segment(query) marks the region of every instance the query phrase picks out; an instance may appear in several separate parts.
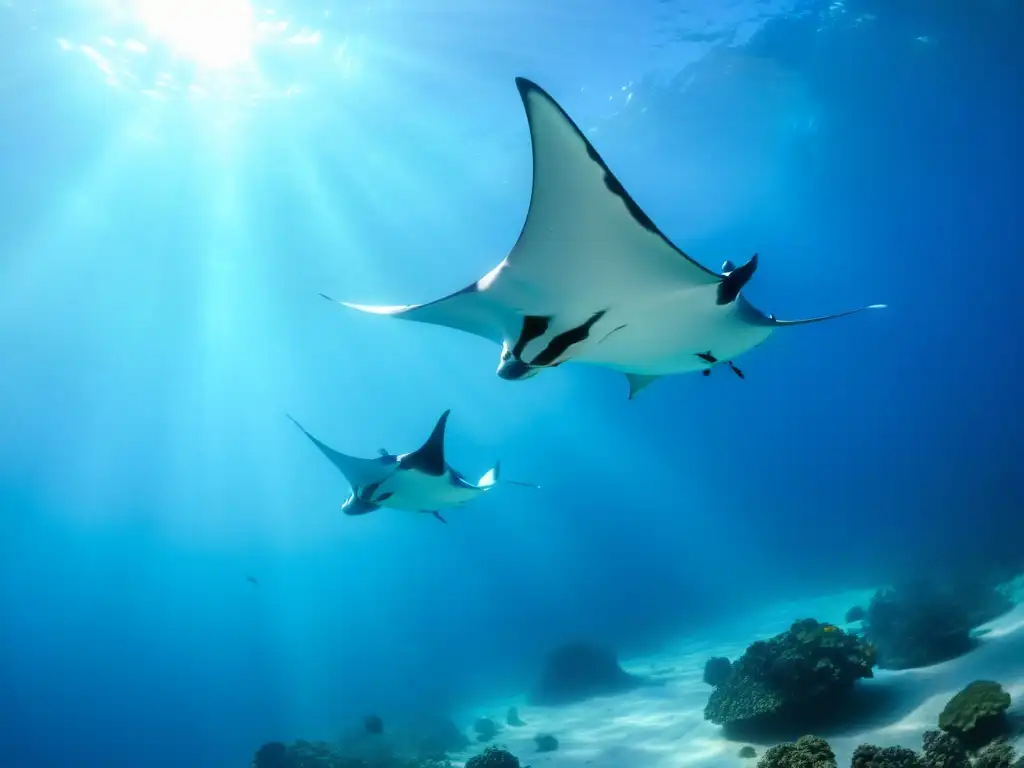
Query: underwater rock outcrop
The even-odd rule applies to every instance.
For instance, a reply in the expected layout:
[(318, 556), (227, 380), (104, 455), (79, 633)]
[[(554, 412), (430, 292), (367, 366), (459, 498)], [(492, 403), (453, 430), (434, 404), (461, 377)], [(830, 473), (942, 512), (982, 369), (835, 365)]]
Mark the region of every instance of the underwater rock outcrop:
[(492, 746), (485, 749), (484, 752), (470, 758), (465, 764), (465, 768), (520, 768), (519, 760), (511, 753), (504, 749)]
[(260, 747), (257, 751), (252, 762), (252, 768), (289, 768), (289, 757), (288, 748), (283, 742), (267, 742)]
[(489, 718), (479, 718), (474, 725), (474, 730), (477, 736), (477, 742), (487, 742), (494, 739), (498, 732), (498, 728), (494, 721)]
[(779, 744), (767, 749), (757, 764), (757, 768), (837, 768), (837, 762), (833, 751), (826, 741), (818, 737), (807, 735), (799, 738), (796, 742)]
[(559, 748), (559, 743), (556, 737), (550, 734), (543, 733), (535, 735), (534, 739), (537, 747), (537, 752), (548, 752), (555, 751)]
[(541, 705), (559, 705), (602, 695), (621, 693), (637, 688), (645, 682), (642, 678), (627, 673), (620, 667), (616, 654), (607, 648), (583, 642), (577, 642), (561, 646), (548, 655), (540, 681), (529, 695), (530, 703)]
[(1011, 703), (1011, 697), (996, 681), (978, 680), (969, 684), (950, 699), (939, 716), (939, 728), (955, 737), (969, 749), (975, 749), (985, 745), (1008, 732), (1009, 726), (1006, 713)]
[(736, 756), (743, 759), (753, 759), (757, 757), (756, 751), (754, 747), (749, 745), (744, 745), (746, 746), (741, 747)]
[(506, 724), (512, 727), (521, 727), (526, 724), (519, 715), (516, 706), (510, 706), (506, 715)]
[(897, 670), (926, 666), (948, 660), (966, 653), (973, 647), (968, 613), (963, 607), (951, 602), (932, 586), (925, 582), (881, 589), (872, 598), (864, 623), (865, 637), (877, 649), (879, 668)]
[(794, 622), (789, 630), (766, 640), (754, 642), (732, 666), (728, 678), (712, 692), (704, 711), (705, 719), (726, 727), (781, 721), (797, 725), (823, 706), (830, 707), (851, 690), (858, 679), (873, 677), (874, 650), (854, 636), (833, 625), (820, 623), (812, 618)]
[(972, 629), (1001, 615), (1013, 607), (1013, 602), (993, 587), (980, 581), (964, 578), (946, 578), (913, 581), (879, 590), (872, 598), (864, 621), (865, 637), (877, 648), (879, 668), (898, 670), (932, 665), (963, 655), (974, 647), (975, 641), (971, 636)]
[(845, 623), (851, 623), (861, 621), (866, 617), (866, 612), (864, 608), (858, 605), (850, 608), (845, 615)]
[(728, 658), (722, 657), (711, 657), (705, 664), (703, 675), (703, 682), (713, 687), (717, 687), (725, 683), (731, 673), (732, 665)]

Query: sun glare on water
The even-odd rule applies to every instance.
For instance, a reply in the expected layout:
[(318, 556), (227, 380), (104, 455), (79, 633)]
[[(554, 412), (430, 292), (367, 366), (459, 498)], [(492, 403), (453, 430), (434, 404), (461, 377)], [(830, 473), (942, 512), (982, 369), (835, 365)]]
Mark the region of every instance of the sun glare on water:
[(135, 11), (139, 20), (153, 37), (162, 41), (179, 57), (186, 58), (206, 67), (221, 68), (248, 61), (251, 55), (254, 29), (253, 9), (248, 0), (135, 0)]

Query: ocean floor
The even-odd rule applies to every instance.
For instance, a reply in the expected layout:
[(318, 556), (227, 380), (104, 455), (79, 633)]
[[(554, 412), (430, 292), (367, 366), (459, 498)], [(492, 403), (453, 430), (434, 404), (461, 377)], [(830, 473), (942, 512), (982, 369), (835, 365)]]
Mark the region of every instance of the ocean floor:
[[(537, 768), (681, 768), (685, 766), (752, 768), (757, 761), (737, 757), (740, 747), (751, 743), (760, 756), (768, 745), (797, 738), (800, 734), (773, 734), (751, 742), (725, 739), (721, 728), (703, 719), (703, 710), (712, 689), (702, 681), (704, 663), (710, 656), (727, 656), (734, 661), (750, 643), (787, 630), (794, 620), (809, 617), (843, 626), (845, 613), (853, 604), (867, 605), (873, 589), (780, 605), (715, 630), (705, 641), (694, 641), (646, 658), (621, 660), (626, 671), (659, 679), (662, 684), (642, 687), (632, 692), (559, 707), (529, 706), (521, 698), (492, 703), (468, 714), (471, 718), (489, 717), (502, 728), (492, 744), (503, 745), (519, 758), (522, 765)], [(861, 743), (921, 749), (923, 732), (937, 727), (939, 712), (958, 690), (975, 679), (998, 680), (1014, 699), (1010, 714), (1024, 714), (1024, 604), (1019, 602), (1014, 610), (976, 630), (981, 645), (965, 656), (927, 668), (899, 671), (875, 670), (875, 678), (860, 681), (851, 706), (832, 727), (814, 731), (831, 743), (840, 767), (849, 766), (853, 750)], [(533, 737), (539, 733), (553, 734), (560, 742), (557, 752), (538, 753)], [(516, 705), (524, 727), (504, 726), (507, 707)], [(462, 763), (482, 750), (478, 743), (453, 759)]]

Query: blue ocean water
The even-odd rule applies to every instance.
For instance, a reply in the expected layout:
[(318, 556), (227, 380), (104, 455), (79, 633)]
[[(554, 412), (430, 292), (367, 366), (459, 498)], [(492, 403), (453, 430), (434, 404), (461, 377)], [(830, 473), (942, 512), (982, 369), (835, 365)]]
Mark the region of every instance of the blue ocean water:
[[(1024, 169), (1019, 4), (994, 0), (802, 2), (518, 2), (471, 0), (311, 3), (8, 0), (0, 9), (0, 163), (0, 764), (11, 768), (246, 765), (260, 742), (329, 736), (367, 711), (449, 710), (522, 689), (550, 647), (583, 636), (638, 654), (764, 604), (941, 571), (1022, 570), (1021, 320), (1015, 303), (1024, 252), (1018, 194)], [(572, 364), (516, 384), (496, 378), (497, 347), (462, 333), (351, 313), (318, 299), (319, 292), (367, 303), (426, 302), (487, 273), (515, 242), (531, 194), (530, 138), (513, 77), (533, 78), (577, 121), (639, 204), (677, 244), (710, 268), (759, 252), (762, 264), (745, 295), (781, 318), (810, 316), (883, 301), (888, 309), (782, 334), (743, 358), (745, 381), (722, 372), (665, 378), (630, 402), (622, 375)], [(541, 488), (503, 487), (440, 524), (427, 515), (341, 516), (348, 485), (285, 418), (290, 413), (332, 447), (359, 455), (409, 450), (423, 440), (444, 408), (451, 408), (448, 459), (472, 478), (500, 459), (506, 475)]]

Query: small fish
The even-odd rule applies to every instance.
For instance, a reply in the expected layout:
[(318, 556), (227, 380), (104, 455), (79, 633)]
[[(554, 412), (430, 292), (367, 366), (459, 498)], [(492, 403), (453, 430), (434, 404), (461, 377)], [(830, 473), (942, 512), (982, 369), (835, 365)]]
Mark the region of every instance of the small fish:
[(378, 735), (383, 733), (383, 721), (379, 716), (371, 714), (364, 717), (364, 726), (367, 733), (371, 734)]
[(823, 631), (828, 632), (833, 632), (837, 631), (837, 627), (833, 625), (824, 625), (823, 627)]

